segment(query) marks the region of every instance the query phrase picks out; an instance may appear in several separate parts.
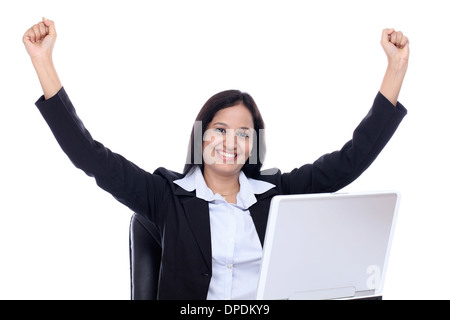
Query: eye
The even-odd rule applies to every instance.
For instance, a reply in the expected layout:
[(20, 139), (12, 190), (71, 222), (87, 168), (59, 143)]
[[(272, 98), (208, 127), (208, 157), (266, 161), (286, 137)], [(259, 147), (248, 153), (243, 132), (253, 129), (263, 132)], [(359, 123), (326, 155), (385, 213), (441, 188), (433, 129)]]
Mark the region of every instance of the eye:
[(239, 130), (236, 132), (236, 136), (240, 138), (248, 138), (251, 136), (244, 130)]
[(214, 130), (220, 133), (225, 134), (226, 134), (226, 129), (222, 128), (215, 128)]

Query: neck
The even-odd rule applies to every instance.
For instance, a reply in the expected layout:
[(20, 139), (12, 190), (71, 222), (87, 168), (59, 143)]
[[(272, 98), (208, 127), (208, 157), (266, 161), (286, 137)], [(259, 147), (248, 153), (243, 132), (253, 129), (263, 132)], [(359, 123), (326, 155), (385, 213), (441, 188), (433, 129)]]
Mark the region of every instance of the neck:
[(221, 175), (206, 169), (205, 167), (203, 174), (205, 181), (207, 185), (213, 192), (221, 195), (229, 202), (235, 203), (237, 194), (240, 190), (239, 177), (239, 173), (231, 175)]

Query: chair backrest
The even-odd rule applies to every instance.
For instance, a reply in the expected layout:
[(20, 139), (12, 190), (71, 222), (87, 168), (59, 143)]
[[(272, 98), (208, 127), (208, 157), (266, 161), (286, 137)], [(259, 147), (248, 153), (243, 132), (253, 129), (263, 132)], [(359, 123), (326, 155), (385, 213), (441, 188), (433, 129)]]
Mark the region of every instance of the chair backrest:
[(157, 296), (161, 258), (161, 241), (159, 233), (154, 225), (144, 217), (134, 214), (131, 219), (129, 237), (130, 259), (131, 293), (131, 300), (155, 300)]

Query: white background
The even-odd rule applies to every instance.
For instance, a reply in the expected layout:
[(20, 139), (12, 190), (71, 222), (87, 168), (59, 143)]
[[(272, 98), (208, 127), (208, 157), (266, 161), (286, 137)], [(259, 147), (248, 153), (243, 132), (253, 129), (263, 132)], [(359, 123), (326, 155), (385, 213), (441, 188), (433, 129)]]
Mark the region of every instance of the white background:
[(94, 180), (75, 168), (60, 149), (34, 104), (43, 93), (21, 40), (24, 32), (44, 16), (55, 21), (59, 35), (53, 56), (60, 77), (81, 118), (95, 139), (151, 172), (161, 166), (177, 171), (182, 171), (191, 127), (200, 108), (209, 97), (222, 90), (237, 89), (249, 92), (256, 101), (266, 122), (268, 141), (266, 168), (279, 167), (283, 172), (313, 161), (321, 155), (341, 148), (370, 107), (381, 83), (387, 63), (380, 42), (382, 28), (392, 27), (403, 31), (411, 40), (410, 66), (400, 97), (409, 113), (388, 145), (375, 162), (347, 191), (400, 190), (403, 196), (385, 287), (385, 299), (449, 299), (450, 295), (449, 168), (448, 96), (450, 60), (448, 1), (324, 1), (253, 0), (127, 1), (1, 1), (0, 124), (0, 299), (130, 299), (128, 229), (132, 212), (96, 186)]

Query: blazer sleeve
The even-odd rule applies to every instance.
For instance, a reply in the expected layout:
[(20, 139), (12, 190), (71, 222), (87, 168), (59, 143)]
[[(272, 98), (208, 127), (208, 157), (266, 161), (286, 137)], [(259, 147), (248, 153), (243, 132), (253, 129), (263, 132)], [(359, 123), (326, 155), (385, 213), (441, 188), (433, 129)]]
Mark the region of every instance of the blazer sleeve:
[(315, 193), (334, 192), (339, 190), (352, 182), (362, 174), (372, 163), (377, 157), (388, 142), (407, 113), (407, 111), (403, 105), (398, 102), (396, 107), (378, 91), (372, 107), (366, 116), (354, 131), (352, 139), (345, 144), (341, 150), (326, 154), (321, 157), (313, 163), (305, 165), (290, 172), (281, 175), (281, 182), (283, 193), (288, 194)]
[(63, 88), (54, 96), (46, 101), (42, 96), (35, 104), (46, 121), (60, 146), (76, 167), (84, 171), (87, 175), (95, 178), (97, 185), (109, 193), (119, 201), (128, 207), (134, 212), (147, 216), (152, 221), (158, 223), (156, 215), (158, 205), (164, 197), (165, 182), (163, 178), (146, 172), (119, 154), (113, 152), (99, 142), (94, 140), (79, 118), (64, 88)]

